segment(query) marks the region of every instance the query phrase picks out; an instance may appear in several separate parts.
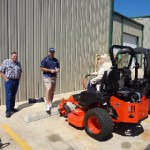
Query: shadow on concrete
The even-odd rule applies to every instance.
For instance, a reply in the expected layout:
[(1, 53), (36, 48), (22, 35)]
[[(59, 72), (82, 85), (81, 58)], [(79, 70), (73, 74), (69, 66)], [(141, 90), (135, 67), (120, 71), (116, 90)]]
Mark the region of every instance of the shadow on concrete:
[(32, 106), (34, 103), (30, 104), (27, 102), (25, 103), (20, 105), (16, 108), (20, 110), (25, 108), (28, 107)]
[[(102, 142), (105, 142), (109, 140), (113, 137), (113, 134), (111, 134), (105, 138), (101, 140), (98, 141)], [(77, 127), (69, 123), (68, 122), (69, 125), (78, 130), (84, 130), (84, 127)], [(66, 123), (68, 120), (69, 119), (65, 119)], [(87, 136), (89, 136), (88, 133)]]
[(148, 144), (146, 148), (143, 150), (150, 150), (150, 144)]
[(62, 137), (58, 134), (53, 134), (49, 136), (47, 136), (47, 139), (52, 142), (62, 142), (66, 144), (67, 145), (66, 150), (74, 150), (76, 149), (69, 144), (69, 143), (64, 141)]
[(0, 141), (0, 149), (2, 149), (8, 146), (9, 145), (11, 144), (9, 143), (2, 143), (1, 138)]
[[(42, 102), (43, 103), (45, 101), (39, 101), (35, 99), (31, 100), (30, 98), (31, 101), (29, 103), (29, 101), (25, 103), (18, 106), (17, 109), (21, 110), (22, 109), (27, 108), (25, 107), (29, 107), (37, 103), (41, 103)], [(53, 102), (53, 108), (58, 107), (59, 104), (61, 100), (57, 100)], [(35, 100), (36, 100), (36, 101), (35, 102)]]
[(29, 97), (28, 102), (25, 103), (18, 106), (19, 111), (20, 110), (23, 109), (27, 107), (29, 107), (36, 103), (39, 103), (44, 102), (44, 98), (42, 97), (38, 98), (30, 98)]
[(99, 141), (101, 142), (105, 142), (109, 140), (113, 137), (113, 134), (110, 134), (109, 136), (102, 140)]
[(144, 130), (141, 124), (132, 124), (122, 123), (118, 123), (120, 124), (116, 124), (114, 127), (114, 128), (113, 132), (123, 136), (134, 136), (132, 137), (137, 136), (144, 132)]
[(61, 100), (55, 100), (52, 105), (54, 107), (52, 108), (58, 107), (59, 104)]

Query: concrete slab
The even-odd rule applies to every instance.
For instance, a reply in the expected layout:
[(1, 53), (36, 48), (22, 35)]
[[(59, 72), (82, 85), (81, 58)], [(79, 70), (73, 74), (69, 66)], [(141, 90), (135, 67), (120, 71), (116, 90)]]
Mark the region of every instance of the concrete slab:
[(26, 115), (25, 114), (24, 121), (28, 123), (31, 122), (46, 118), (57, 114), (59, 113), (57, 108), (52, 109), (54, 108), (52, 108), (50, 113), (45, 112), (47, 111), (43, 111), (32, 113), (30, 113)]
[[(72, 95), (80, 93), (82, 91), (75, 91), (77, 92), (72, 92), (64, 94), (55, 95), (54, 100), (53, 106), (50, 113), (48, 113), (45, 111), (31, 112), (25, 115), (24, 120), (24, 121), (28, 123), (31, 122), (46, 118), (54, 115), (59, 114), (58, 109), (57, 107), (62, 98), (67, 98)], [(75, 108), (75, 106), (70, 103), (67, 103), (67, 104), (70, 108), (71, 110)], [(35, 104), (36, 103), (31, 103), (31, 105)], [(36, 105), (38, 103), (37, 101)]]
[(24, 120), (24, 121), (28, 123), (34, 121), (42, 119), (48, 117), (50, 117), (50, 114), (48, 114), (44, 111), (40, 112), (38, 112), (30, 114), (25, 115)]
[[(54, 115), (59, 115), (58, 108), (56, 107), (54, 108), (52, 108), (50, 113), (49, 113), (45, 111), (35, 112), (26, 114), (24, 118), (24, 121), (28, 123), (31, 122), (46, 118)], [(67, 104), (70, 108), (72, 111), (75, 107), (76, 106), (71, 104), (73, 103), (67, 103)], [(60, 102), (59, 100), (58, 102)]]

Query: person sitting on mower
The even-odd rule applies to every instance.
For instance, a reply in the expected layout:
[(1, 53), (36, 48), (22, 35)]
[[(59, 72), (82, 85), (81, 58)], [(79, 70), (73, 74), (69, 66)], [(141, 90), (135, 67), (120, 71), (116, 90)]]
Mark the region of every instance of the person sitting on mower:
[[(98, 71), (97, 76), (92, 79), (88, 82), (87, 89), (87, 91), (96, 91), (96, 85), (101, 83), (101, 80), (103, 76), (105, 71), (107, 71), (107, 74), (109, 72), (112, 65), (110, 61), (110, 58), (108, 54), (103, 54), (105, 55), (101, 55), (99, 61), (99, 65), (100, 63)], [(93, 75), (93, 73), (92, 73), (89, 75)], [(94, 74), (96, 74), (95, 71)]]
[(98, 75), (98, 71), (101, 64), (101, 59), (100, 61), (101, 57), (100, 56), (102, 55), (97, 55), (96, 70), (96, 71), (86, 75), (89, 76), (97, 76)]

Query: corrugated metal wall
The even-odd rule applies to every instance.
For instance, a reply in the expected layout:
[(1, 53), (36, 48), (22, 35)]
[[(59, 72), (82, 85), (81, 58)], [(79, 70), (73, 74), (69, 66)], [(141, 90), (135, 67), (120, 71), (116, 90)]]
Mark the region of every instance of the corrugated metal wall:
[(122, 18), (121, 17), (114, 14), (113, 21), (113, 44), (116, 45), (121, 45), (122, 41), (121, 43), (122, 33)]
[[(63, 93), (82, 89), (81, 80), (85, 74), (94, 70), (95, 56), (98, 53), (104, 53), (104, 51), (108, 51), (109, 27), (111, 0), (0, 0), (0, 64), (4, 59), (8, 58), (11, 51), (17, 51), (19, 54), (19, 59), (22, 65), (23, 71), (22, 78), (20, 83), (19, 92), (17, 100), (22, 101), (28, 99), (26, 98), (43, 96), (43, 89), (42, 74), (39, 69), (41, 59), (46, 55), (49, 47), (56, 47), (56, 56), (59, 60), (61, 65), (61, 71), (58, 77), (57, 84), (56, 93)], [(4, 97), (3, 80), (0, 78), (0, 103), (4, 105)]]
[(144, 37), (143, 40), (144, 38), (143, 43), (143, 47), (145, 48), (149, 48), (150, 50), (150, 16), (146, 18), (135, 18), (134, 20), (138, 22), (143, 24), (144, 26)]
[(142, 33), (143, 29), (142, 25), (139, 24), (134, 21), (134, 22), (128, 18), (121, 15), (117, 13), (114, 13), (113, 28), (113, 44), (122, 44), (123, 40), (123, 33), (125, 33), (133, 35), (138, 37), (138, 42), (139, 40), (138, 46), (142, 46)]

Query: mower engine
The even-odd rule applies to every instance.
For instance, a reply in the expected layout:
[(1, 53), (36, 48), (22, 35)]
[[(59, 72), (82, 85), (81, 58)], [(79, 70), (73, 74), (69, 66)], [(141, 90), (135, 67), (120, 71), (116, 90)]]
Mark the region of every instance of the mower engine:
[(127, 90), (123, 91), (118, 91), (116, 95), (116, 97), (117, 97), (126, 102), (137, 103), (141, 101), (142, 94), (139, 92), (134, 92)]
[(117, 118), (113, 119), (114, 122), (134, 123), (138, 123), (142, 120), (148, 117), (148, 99), (143, 95), (139, 92), (134, 92), (126, 90), (124, 91), (118, 91), (118, 93), (114, 96), (111, 97), (110, 104), (114, 109), (117, 115)]

